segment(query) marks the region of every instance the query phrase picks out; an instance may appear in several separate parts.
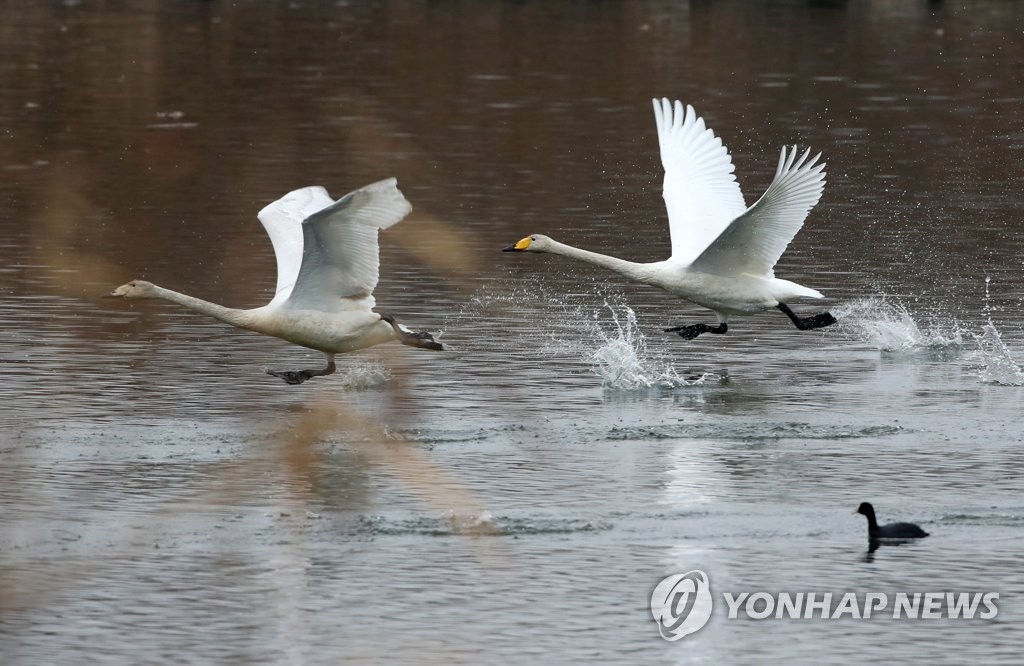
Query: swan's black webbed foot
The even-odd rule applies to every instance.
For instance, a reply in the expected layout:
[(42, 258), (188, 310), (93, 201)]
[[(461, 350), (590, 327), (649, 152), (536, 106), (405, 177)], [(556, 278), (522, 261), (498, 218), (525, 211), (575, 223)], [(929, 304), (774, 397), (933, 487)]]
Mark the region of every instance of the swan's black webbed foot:
[(397, 336), (399, 342), (405, 345), (437, 351), (444, 351), (445, 348), (442, 343), (437, 342), (429, 332), (419, 332), (411, 331), (400, 325), (392, 315), (385, 314), (381, 314), (381, 319), (391, 325)]
[(836, 319), (830, 312), (825, 312), (802, 318), (797, 316), (785, 303), (779, 303), (777, 306), (793, 323), (799, 330), (808, 330), (826, 327), (836, 323)]
[(692, 325), (672, 327), (664, 329), (665, 332), (675, 332), (682, 338), (688, 340), (694, 339), (704, 333), (725, 334), (728, 329), (727, 323), (721, 323), (717, 326), (713, 327), (707, 324), (700, 323)]
[(287, 371), (278, 371), (267, 369), (266, 372), (269, 375), (280, 378), (287, 383), (293, 385), (301, 384), (315, 376), (315, 370)]
[(294, 385), (301, 384), (310, 379), (317, 376), (323, 376), (332, 374), (337, 370), (334, 362), (330, 361), (326, 367), (321, 369), (310, 369), (295, 371), (278, 371), (267, 369), (266, 374), (277, 377), (289, 384)]
[(428, 332), (400, 331), (399, 334), (400, 338), (400, 342), (407, 345), (439, 351), (444, 350), (444, 346), (433, 338), (432, 334)]

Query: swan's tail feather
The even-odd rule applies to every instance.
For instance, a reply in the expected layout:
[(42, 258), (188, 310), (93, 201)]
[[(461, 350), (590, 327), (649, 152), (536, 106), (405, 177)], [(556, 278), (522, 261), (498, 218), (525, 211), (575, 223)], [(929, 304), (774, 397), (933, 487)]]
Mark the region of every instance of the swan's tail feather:
[(821, 292), (814, 289), (809, 288), (800, 286), (800, 290), (795, 296), (808, 298), (821, 299), (825, 297)]
[(800, 285), (790, 281), (774, 278), (773, 294), (781, 303), (794, 298), (809, 298), (820, 299), (825, 298), (823, 294), (817, 290)]

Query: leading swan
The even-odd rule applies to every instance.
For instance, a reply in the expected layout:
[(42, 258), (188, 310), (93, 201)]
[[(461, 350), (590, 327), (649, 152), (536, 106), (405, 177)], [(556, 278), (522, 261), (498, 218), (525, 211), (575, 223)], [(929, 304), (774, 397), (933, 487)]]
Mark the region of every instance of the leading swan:
[(429, 333), (413, 332), (398, 324), (392, 316), (372, 312), (375, 302), (372, 293), (378, 281), (379, 269), (378, 231), (400, 222), (412, 209), (392, 177), (353, 191), (335, 202), (323, 187), (313, 186), (295, 190), (261, 210), (258, 216), (273, 244), (277, 265), (276, 294), (269, 304), (259, 308), (243, 310), (224, 307), (137, 279), (125, 284), (107, 295), (112, 297), (165, 299), (232, 325), (275, 337), (323, 352), (327, 357), (326, 368), (291, 371), (266, 370), (269, 374), (295, 385), (336, 371), (334, 356), (394, 340), (411, 346), (434, 350), (445, 349)]
[(785, 303), (794, 298), (823, 298), (820, 292), (774, 276), (773, 268), (823, 192), (825, 178), (824, 163), (818, 164), (819, 155), (809, 159), (809, 149), (798, 157), (796, 147), (782, 149), (774, 179), (762, 197), (747, 209), (733, 172), (734, 167), (727, 149), (692, 108), (664, 98), (653, 100), (662, 162), (665, 170), (663, 193), (669, 217), (672, 253), (668, 260), (650, 263), (636, 263), (562, 244), (540, 234), (530, 235), (503, 250), (554, 253), (608, 268), (634, 281), (654, 286), (714, 311), (718, 326), (701, 323), (664, 329), (690, 340), (703, 333), (726, 334), (730, 315), (748, 314), (777, 307), (801, 330), (821, 328), (837, 322), (829, 312), (799, 318)]

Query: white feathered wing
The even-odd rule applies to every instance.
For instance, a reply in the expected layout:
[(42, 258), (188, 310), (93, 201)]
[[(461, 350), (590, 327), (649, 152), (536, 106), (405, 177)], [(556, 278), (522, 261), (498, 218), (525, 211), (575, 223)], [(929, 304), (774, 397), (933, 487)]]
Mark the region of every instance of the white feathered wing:
[(758, 277), (774, 277), (773, 268), (806, 219), (809, 212), (820, 199), (823, 192), (825, 180), (824, 163), (818, 164), (820, 153), (811, 159), (809, 148), (797, 159), (797, 149), (794, 145), (791, 150), (782, 149), (774, 179), (762, 197), (745, 212), (730, 223), (714, 241), (693, 261), (690, 268), (700, 272), (727, 275), (742, 274)]
[(825, 183), (824, 163), (818, 164), (819, 155), (809, 160), (809, 149), (798, 159), (796, 148), (782, 150), (773, 182), (757, 202), (746, 208), (727, 148), (691, 107), (664, 98), (653, 100), (661, 157), (665, 172), (663, 193), (669, 218), (673, 260), (695, 271), (725, 275), (742, 274), (773, 277), (773, 267), (803, 224), (809, 211), (820, 199)]
[(335, 202), (321, 186), (308, 187), (293, 191), (264, 208), (258, 215), (273, 243), (278, 267), (276, 294), (270, 305), (293, 309), (332, 312), (355, 309), (371, 309), (375, 303), (372, 294), (379, 277), (378, 231), (396, 224), (410, 212), (412, 207), (399, 190), (394, 177), (355, 190)]
[(653, 100), (662, 163), (665, 171), (663, 193), (668, 214), (672, 249), (672, 260), (687, 265), (698, 257), (746, 207), (741, 191), (733, 173), (734, 167), (728, 152), (722, 142), (688, 104), (685, 108), (678, 100), (674, 105), (666, 98)]

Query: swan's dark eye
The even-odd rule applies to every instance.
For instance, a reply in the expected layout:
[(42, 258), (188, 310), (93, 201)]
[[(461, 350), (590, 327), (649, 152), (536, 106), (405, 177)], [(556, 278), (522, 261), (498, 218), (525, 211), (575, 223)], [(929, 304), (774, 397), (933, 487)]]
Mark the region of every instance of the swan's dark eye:
[(536, 241), (536, 237), (531, 237), (531, 241)]

